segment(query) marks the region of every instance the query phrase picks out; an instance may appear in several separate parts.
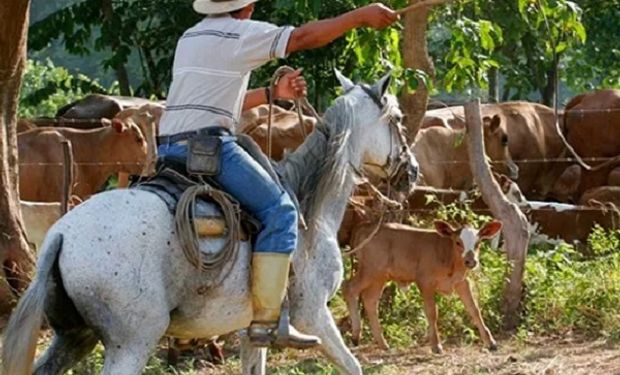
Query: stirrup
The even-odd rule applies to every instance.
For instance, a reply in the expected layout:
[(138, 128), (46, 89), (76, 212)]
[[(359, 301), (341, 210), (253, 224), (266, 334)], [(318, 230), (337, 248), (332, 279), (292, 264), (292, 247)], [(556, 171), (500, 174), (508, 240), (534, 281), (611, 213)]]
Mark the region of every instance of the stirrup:
[(248, 328), (248, 337), (252, 345), (258, 347), (292, 348), (299, 349), (307, 349), (321, 344), (321, 340), (317, 337), (303, 334), (297, 331), (294, 327), (290, 325), (289, 308), (288, 298), (284, 298), (279, 321), (277, 327), (272, 328), (256, 326)]

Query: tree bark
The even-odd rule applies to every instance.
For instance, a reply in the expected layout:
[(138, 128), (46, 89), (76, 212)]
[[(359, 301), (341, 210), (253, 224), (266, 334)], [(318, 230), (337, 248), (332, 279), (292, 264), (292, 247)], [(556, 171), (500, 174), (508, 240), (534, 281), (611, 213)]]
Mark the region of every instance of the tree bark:
[(29, 1), (19, 0), (3, 0), (0, 4), (0, 63), (0, 218), (0, 262), (3, 272), (0, 281), (0, 315), (9, 312), (15, 301), (11, 293), (21, 290), (27, 286), (34, 263), (26, 238), (20, 210), (19, 201), (17, 145), (16, 117), (21, 79), (25, 64), (29, 5)]
[(504, 292), (504, 299), (503, 308), (505, 329), (512, 331), (518, 326), (520, 315), (523, 287), (523, 279), (525, 267), (525, 259), (529, 242), (528, 222), (525, 216), (516, 205), (509, 202), (492, 176), (490, 166), (487, 160), (484, 146), (482, 122), (479, 100), (465, 104), (465, 111), (468, 142), (468, 152), (471, 168), (476, 182), (482, 193), (483, 200), (489, 207), (493, 215), (504, 224), (502, 232), (505, 239), (505, 246), (509, 263), (509, 269), (508, 282)]
[(546, 83), (543, 89), (542, 94), (542, 103), (549, 107), (555, 107), (558, 93), (558, 76), (559, 56), (558, 54), (554, 54), (552, 65), (546, 72)]
[[(435, 76), (435, 71), (433, 63), (429, 56), (427, 46), (427, 36), (428, 14), (431, 7), (423, 7), (414, 11), (406, 13), (404, 17), (405, 32), (402, 47), (402, 53), (405, 68), (419, 69), (427, 73), (433, 80)], [(414, 92), (409, 91), (406, 87), (401, 98), (401, 105), (406, 116), (405, 125), (408, 131), (408, 135), (410, 142), (414, 139), (421, 126), (427, 107), (429, 94), (427, 88), (423, 82), (419, 81), (418, 89)], [(411, 0), (410, 4), (415, 4), (418, 0)]]
[(489, 102), (494, 103), (499, 103), (499, 70), (496, 68), (491, 68), (488, 73), (489, 88), (488, 97)]

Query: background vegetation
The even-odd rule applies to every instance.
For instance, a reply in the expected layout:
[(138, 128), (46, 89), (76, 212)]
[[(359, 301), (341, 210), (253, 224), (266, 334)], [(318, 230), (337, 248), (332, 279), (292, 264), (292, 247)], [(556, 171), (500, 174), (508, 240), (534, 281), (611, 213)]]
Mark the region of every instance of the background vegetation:
[[(574, 93), (601, 87), (620, 87), (620, 49), (616, 42), (620, 29), (620, 0), (461, 0), (434, 9), (429, 28), (429, 49), (437, 70), (434, 95), (454, 100), (474, 94), (501, 100), (530, 99), (552, 104), (556, 75), (561, 82), (561, 101), (565, 101)], [(181, 33), (201, 18), (191, 10), (191, 0), (163, 0), (155, 2), (146, 0), (33, 0), (29, 41), (29, 51), (32, 57), (44, 63), (50, 57), (54, 65), (67, 67), (72, 74), (79, 73), (103, 83), (106, 88), (116, 81), (115, 88), (119, 93), (164, 98), (169, 84), (172, 59), (176, 42)], [(336, 66), (358, 80), (370, 80), (387, 69), (393, 68), (414, 86), (417, 81), (413, 72), (404, 72), (399, 49), (403, 37), (402, 26), (398, 26), (381, 32), (359, 30), (319, 51), (309, 51), (270, 65), (254, 74), (253, 85), (264, 84), (277, 65), (283, 63), (304, 68), (311, 85), (311, 100), (321, 108), (325, 107), (334, 96), (336, 83), (331, 69)], [(277, 0), (260, 2), (255, 18), (281, 24), (299, 25), (311, 20), (333, 16), (371, 2), (367, 0)], [(33, 108), (46, 98), (40, 95), (24, 103)], [(46, 91), (50, 96), (58, 83), (52, 75)], [(395, 8), (405, 6), (407, 0), (384, 1)]]

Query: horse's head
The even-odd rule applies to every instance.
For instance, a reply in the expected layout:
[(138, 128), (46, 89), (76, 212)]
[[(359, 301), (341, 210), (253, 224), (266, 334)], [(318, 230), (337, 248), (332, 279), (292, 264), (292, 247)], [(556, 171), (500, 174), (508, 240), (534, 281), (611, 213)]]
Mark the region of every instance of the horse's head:
[(396, 97), (388, 93), (391, 77), (390, 72), (373, 85), (355, 84), (336, 70), (336, 75), (345, 91), (345, 96), (352, 96), (359, 128), (352, 130), (359, 133), (362, 158), (356, 167), (361, 167), (373, 177), (387, 180), (397, 191), (408, 194), (413, 190), (418, 174), (418, 164), (408, 145), (405, 135), (405, 130), (402, 124), (403, 115), (399, 107)]

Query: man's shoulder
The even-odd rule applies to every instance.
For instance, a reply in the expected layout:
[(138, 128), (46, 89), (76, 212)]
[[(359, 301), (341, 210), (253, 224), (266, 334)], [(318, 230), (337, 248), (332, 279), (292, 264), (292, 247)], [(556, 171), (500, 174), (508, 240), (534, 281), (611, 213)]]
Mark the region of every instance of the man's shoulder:
[(276, 25), (268, 22), (253, 20), (241, 20), (233, 19), (239, 29), (243, 31), (257, 32), (264, 31), (271, 31), (280, 27)]
[(207, 17), (185, 31), (186, 34), (207, 29), (215, 29), (223, 31), (235, 32), (241, 34), (248, 32), (254, 33), (257, 32), (267, 32), (280, 28), (277, 25), (267, 22), (249, 19), (245, 20), (241, 20), (230, 17)]

